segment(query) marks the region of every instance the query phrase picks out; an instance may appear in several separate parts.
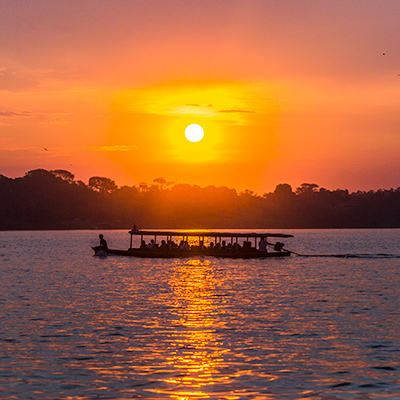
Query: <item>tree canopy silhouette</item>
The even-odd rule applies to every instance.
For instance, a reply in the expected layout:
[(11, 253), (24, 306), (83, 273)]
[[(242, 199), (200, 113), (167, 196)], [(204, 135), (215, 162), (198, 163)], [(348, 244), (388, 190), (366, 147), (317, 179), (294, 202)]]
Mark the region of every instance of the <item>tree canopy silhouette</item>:
[(115, 191), (118, 187), (114, 181), (108, 178), (95, 176), (96, 177), (91, 177), (89, 180), (89, 187), (90, 187), (95, 191), (97, 191), (101, 193), (111, 193)]
[(0, 229), (50, 229), (131, 228), (133, 222), (143, 228), (313, 228), (400, 228), (400, 188), (394, 189), (351, 193), (344, 189), (328, 190), (313, 183), (304, 183), (295, 190), (287, 183), (279, 183), (273, 192), (260, 195), (248, 190), (238, 193), (233, 188), (209, 186), (202, 188), (196, 185), (182, 184), (175, 184), (161, 177), (154, 179), (152, 185), (142, 182), (136, 186), (118, 186), (112, 179), (96, 176), (90, 178), (87, 185), (81, 181), (77, 181), (71, 172), (61, 169), (49, 171), (42, 169), (29, 171), (22, 177), (12, 179), (0, 174)]

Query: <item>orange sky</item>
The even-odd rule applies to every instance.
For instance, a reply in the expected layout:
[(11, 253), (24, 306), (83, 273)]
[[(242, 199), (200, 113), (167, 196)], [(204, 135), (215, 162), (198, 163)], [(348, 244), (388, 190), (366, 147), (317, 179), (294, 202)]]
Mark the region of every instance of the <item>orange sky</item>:
[[(2, 0), (0, 17), (0, 174), (15, 178), (34, 168), (66, 169), (85, 182), (92, 176), (104, 176), (115, 180), (118, 185), (135, 185), (161, 177), (176, 183), (223, 186), (262, 193), (274, 190), (278, 183), (289, 183), (294, 189), (304, 182), (317, 184), (328, 189), (367, 190), (400, 186), (399, 150), (400, 142), (400, 2), (394, 0), (324, 1), (217, 1), (115, 1)], [(206, 134), (201, 142), (191, 144), (184, 137), (184, 128), (193, 122), (202, 125)]]

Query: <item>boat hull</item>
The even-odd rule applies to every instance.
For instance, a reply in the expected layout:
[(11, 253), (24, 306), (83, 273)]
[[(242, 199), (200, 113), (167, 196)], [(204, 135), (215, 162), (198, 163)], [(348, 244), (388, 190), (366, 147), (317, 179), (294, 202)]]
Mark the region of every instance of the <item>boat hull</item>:
[(288, 251), (274, 252), (270, 252), (254, 250), (253, 251), (239, 250), (226, 250), (228, 251), (220, 250), (210, 250), (206, 249), (202, 250), (168, 250), (164, 251), (159, 249), (153, 250), (132, 249), (126, 250), (108, 249), (106, 250), (101, 250), (113, 255), (143, 258), (180, 258), (203, 257), (229, 258), (234, 259), (250, 259), (263, 258), (286, 257), (290, 256), (292, 254)]

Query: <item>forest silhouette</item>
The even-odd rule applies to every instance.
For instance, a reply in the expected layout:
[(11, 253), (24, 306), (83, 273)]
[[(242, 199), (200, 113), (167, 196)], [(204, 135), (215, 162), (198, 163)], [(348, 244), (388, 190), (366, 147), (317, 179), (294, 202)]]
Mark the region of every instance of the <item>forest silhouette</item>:
[(13, 179), (0, 174), (0, 230), (81, 229), (130, 229), (133, 223), (142, 228), (236, 228), (240, 229), (333, 228), (400, 228), (400, 188), (387, 190), (349, 192), (341, 189), (331, 191), (314, 184), (305, 183), (293, 191), (288, 183), (278, 184), (273, 192), (260, 195), (248, 190), (241, 192), (225, 187), (206, 186), (202, 188), (196, 185), (176, 184), (157, 177), (151, 184), (142, 183), (137, 186), (119, 186), (110, 178), (95, 176), (90, 178), (88, 184), (75, 180), (74, 174), (65, 170), (51, 170), (38, 169), (27, 172), (25, 176)]

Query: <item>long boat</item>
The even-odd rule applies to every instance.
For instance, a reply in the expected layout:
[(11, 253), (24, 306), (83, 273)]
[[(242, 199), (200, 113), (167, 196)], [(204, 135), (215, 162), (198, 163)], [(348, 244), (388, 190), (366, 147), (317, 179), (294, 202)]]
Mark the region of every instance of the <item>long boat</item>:
[[(255, 258), (286, 257), (291, 255), (290, 251), (284, 249), (284, 243), (278, 241), (274, 243), (267, 242), (269, 238), (281, 239), (294, 237), (293, 235), (278, 233), (262, 232), (250, 233), (219, 232), (199, 230), (139, 230), (135, 229), (128, 232), (130, 235), (130, 246), (127, 250), (113, 249), (99, 247), (92, 247), (96, 255), (102, 256), (110, 254), (114, 255), (147, 258), (165, 258), (196, 257), (200, 256), (226, 258)], [(140, 237), (141, 246), (137, 248), (133, 247), (133, 237)], [(179, 240), (179, 244), (175, 242)]]

